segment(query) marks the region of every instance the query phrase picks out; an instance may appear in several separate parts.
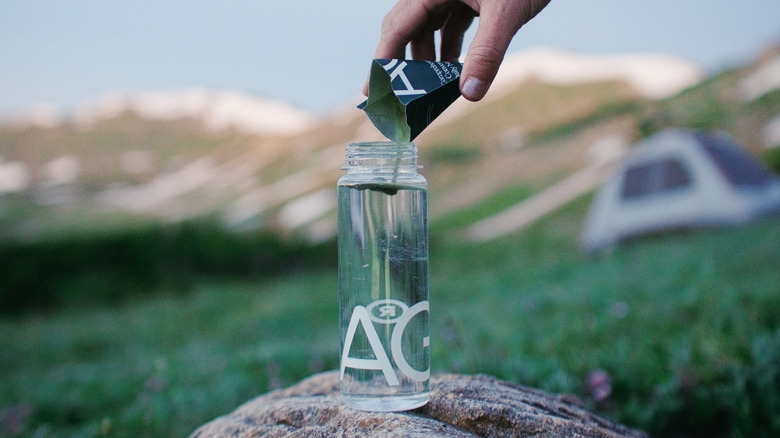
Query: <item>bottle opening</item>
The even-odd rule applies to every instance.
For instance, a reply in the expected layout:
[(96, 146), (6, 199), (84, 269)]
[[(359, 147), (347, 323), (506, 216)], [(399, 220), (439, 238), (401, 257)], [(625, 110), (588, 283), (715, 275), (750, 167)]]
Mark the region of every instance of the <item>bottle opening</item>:
[(346, 170), (353, 170), (357, 168), (363, 168), (378, 169), (415, 170), (420, 166), (417, 166), (417, 148), (414, 142), (391, 142), (368, 142), (352, 143), (348, 145), (346, 150), (347, 162)]

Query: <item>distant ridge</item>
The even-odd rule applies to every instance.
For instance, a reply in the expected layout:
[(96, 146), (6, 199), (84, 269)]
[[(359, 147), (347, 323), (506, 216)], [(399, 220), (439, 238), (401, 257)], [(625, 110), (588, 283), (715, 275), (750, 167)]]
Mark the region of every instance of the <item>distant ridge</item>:
[[(206, 129), (216, 132), (232, 129), (248, 135), (297, 135), (315, 126), (319, 121), (313, 114), (284, 102), (260, 97), (236, 90), (225, 90), (197, 87), (187, 89), (147, 91), (116, 91), (80, 105), (71, 113), (47, 103), (32, 106), (1, 118), (0, 123), (26, 126), (53, 127), (70, 121), (87, 128), (97, 122), (114, 118), (126, 111), (150, 120), (173, 120), (187, 118), (201, 120)], [(521, 83), (533, 79), (548, 84), (571, 85), (610, 80), (624, 80), (645, 98), (656, 99), (669, 97), (701, 81), (704, 76), (702, 69), (692, 62), (670, 55), (646, 53), (632, 53), (608, 55), (587, 55), (546, 47), (538, 47), (508, 54), (484, 102), (498, 98)], [(465, 102), (456, 102), (455, 108), (448, 110), (444, 117), (453, 117), (460, 113), (457, 108)]]
[(510, 54), (505, 59), (491, 90), (504, 88), (506, 86), (515, 86), (520, 82), (532, 79), (549, 84), (570, 85), (609, 80), (624, 80), (645, 97), (651, 99), (658, 99), (672, 96), (687, 88), (700, 82), (704, 76), (702, 69), (694, 63), (674, 56), (650, 53), (633, 53), (609, 55), (594, 55), (580, 54), (547, 47), (540, 47)]
[[(654, 100), (670, 97), (700, 82), (705, 76), (704, 71), (696, 64), (678, 57), (663, 54), (637, 53), (606, 55), (593, 55), (581, 54), (548, 47), (539, 47), (511, 53), (506, 56), (493, 83), (485, 97), (479, 103), (484, 104), (500, 98), (523, 83), (532, 80), (548, 84), (565, 86), (607, 81), (624, 81), (643, 97)], [(474, 104), (459, 98), (440, 118), (440, 123), (454, 120), (473, 109)]]
[[(236, 230), (268, 229), (317, 241), (333, 236), (336, 223), (334, 191), (348, 142), (379, 140), (382, 136), (356, 106), (362, 97), (325, 113), (309, 113), (284, 103), (237, 91), (193, 88), (179, 90), (112, 93), (70, 110), (46, 103), (15, 116), (0, 115), (0, 238), (40, 237), (64, 224), (103, 228), (103, 221), (143, 218), (172, 221), (209, 216)], [(768, 53), (750, 64), (703, 79), (700, 69), (688, 61), (663, 55), (637, 54), (590, 56), (543, 48), (509, 54), (488, 96), (477, 104), (458, 99), (420, 138), (417, 146), (431, 190), (429, 216), (458, 234), (526, 199), (556, 200), (536, 207), (529, 218), (563, 204), (592, 185), (588, 175), (593, 146), (618, 138), (627, 146), (643, 136), (643, 130), (670, 123), (678, 127), (724, 129), (757, 154), (780, 144), (780, 116), (777, 112), (777, 52)], [(533, 198), (549, 189), (567, 196)]]
[(309, 129), (316, 123), (316, 119), (312, 114), (281, 101), (262, 98), (238, 91), (201, 88), (190, 89), (134, 92), (120, 91), (110, 93), (81, 105), (70, 115), (49, 104), (38, 105), (16, 113), (7, 118), (11, 124), (50, 127), (70, 121), (82, 127), (87, 128), (99, 121), (113, 119), (126, 112), (133, 113), (140, 117), (150, 120), (166, 121), (181, 119), (193, 119), (200, 120), (206, 129), (215, 132), (233, 129), (245, 134), (254, 135), (296, 135)]

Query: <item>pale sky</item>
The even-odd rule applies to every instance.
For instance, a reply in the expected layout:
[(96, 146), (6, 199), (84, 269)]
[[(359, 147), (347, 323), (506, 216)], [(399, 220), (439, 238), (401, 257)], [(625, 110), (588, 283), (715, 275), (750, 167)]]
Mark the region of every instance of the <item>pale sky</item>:
[[(207, 87), (244, 91), (285, 101), (308, 110), (325, 111), (349, 102), (360, 93), (377, 42), (381, 19), (396, 1), (392, 0), (154, 0), (0, 0), (0, 114), (48, 101), (66, 109), (113, 91), (142, 91)], [(764, 47), (780, 42), (780, 0), (553, 0), (547, 8), (516, 35), (509, 51), (539, 46), (549, 46), (583, 53), (604, 54), (655, 52), (679, 56), (692, 61), (713, 73), (754, 59)]]

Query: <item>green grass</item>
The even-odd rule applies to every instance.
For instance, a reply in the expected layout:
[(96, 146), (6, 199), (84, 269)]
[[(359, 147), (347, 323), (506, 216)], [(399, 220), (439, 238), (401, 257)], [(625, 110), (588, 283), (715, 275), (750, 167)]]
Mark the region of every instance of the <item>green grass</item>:
[[(0, 372), (4, 375), (0, 389), (0, 410), (28, 410), (29, 416), (20, 418), (23, 436), (186, 436), (200, 424), (229, 410), (253, 396), (281, 386), (290, 385), (305, 375), (337, 366), (338, 331), (333, 316), (338, 303), (334, 275), (313, 273), (279, 281), (252, 283), (230, 282), (202, 283), (186, 297), (164, 296), (128, 303), (121, 307), (83, 311), (72, 309), (51, 314), (4, 319), (0, 325)], [(9, 435), (11, 431), (0, 429), (0, 435)]]
[[(517, 235), (478, 245), (459, 244), (438, 231), (432, 238), (431, 257), (432, 357), (433, 372), (484, 373), (550, 391), (577, 394), (590, 408), (613, 419), (664, 436), (776, 436), (780, 429), (780, 220), (770, 219), (749, 226), (657, 236), (636, 241), (605, 256), (588, 258), (580, 254), (574, 242), (587, 200), (583, 198), (550, 218)], [(97, 436), (185, 436), (206, 422), (271, 389), (290, 385), (315, 372), (338, 367), (337, 287), (335, 271), (324, 269), (274, 279), (201, 281), (185, 295), (143, 294), (122, 304), (74, 308), (0, 319), (0, 406), (0, 436)], [(604, 370), (612, 377), (612, 393), (605, 402), (591, 400), (584, 386), (587, 374), (595, 370)]]
[(613, 378), (613, 395), (607, 403), (589, 403), (592, 408), (616, 420), (666, 436), (719, 436), (723, 431), (734, 432), (725, 436), (772, 436), (780, 431), (780, 224), (776, 219), (748, 227), (684, 233), (642, 240), (602, 258), (584, 258), (573, 245), (570, 224), (559, 216), (512, 239), (500, 239), (487, 245), (443, 250), (444, 258), (432, 263), (436, 296), (431, 304), (445, 338), (433, 344), (441, 367), (464, 373), (484, 372), (554, 392), (572, 392), (588, 400), (584, 387), (585, 377), (594, 370), (606, 370)]
[(498, 213), (530, 197), (533, 192), (532, 188), (528, 186), (510, 186), (471, 206), (448, 214), (444, 217), (433, 220), (430, 226), (432, 233), (447, 233), (448, 230), (454, 230), (465, 227), (472, 224), (477, 221)]

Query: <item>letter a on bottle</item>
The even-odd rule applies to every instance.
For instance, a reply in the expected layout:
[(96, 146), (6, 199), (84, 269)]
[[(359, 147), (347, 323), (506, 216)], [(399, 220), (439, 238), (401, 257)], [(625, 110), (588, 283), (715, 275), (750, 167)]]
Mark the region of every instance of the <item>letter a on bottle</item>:
[[(356, 306), (353, 311), (348, 328), (342, 354), (340, 375), (343, 380), (346, 368), (373, 370), (382, 370), (389, 386), (398, 386), (399, 382), (377, 333), (374, 327), (369, 314), (366, 308), (362, 306)], [(349, 353), (358, 325), (362, 325), (375, 356), (375, 359), (361, 359), (349, 357)]]

